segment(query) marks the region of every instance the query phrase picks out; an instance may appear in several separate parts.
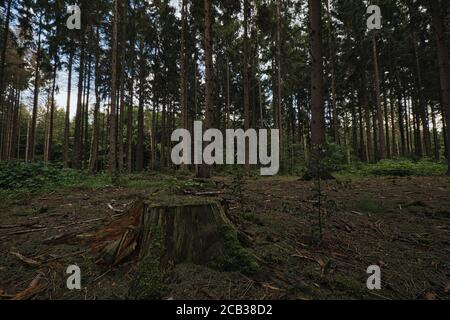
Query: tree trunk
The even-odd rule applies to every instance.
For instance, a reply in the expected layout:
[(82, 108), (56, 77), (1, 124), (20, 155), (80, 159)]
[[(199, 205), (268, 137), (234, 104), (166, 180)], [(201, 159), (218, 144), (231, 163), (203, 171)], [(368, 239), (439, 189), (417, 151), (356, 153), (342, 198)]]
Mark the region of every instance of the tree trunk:
[(323, 67), (322, 44), (321, 12), (321, 1), (309, 0), (310, 31), (311, 43), (311, 57), (312, 61), (311, 78), (311, 107), (312, 111), (311, 132), (311, 142), (315, 148), (319, 147), (325, 143), (325, 124), (324, 109), (323, 86)]
[(375, 32), (372, 34), (373, 54), (374, 65), (375, 83), (376, 104), (377, 110), (378, 133), (379, 157), (381, 159), (385, 159), (387, 155), (386, 148), (386, 139), (384, 130), (383, 117), (382, 103), (381, 99), (380, 80), (379, 67), (378, 62), (377, 41)]
[[(434, 31), (436, 39), (440, 76), (440, 81), (442, 96), (442, 102), (443, 116), (445, 117), (447, 129), (450, 129), (450, 82), (448, 50), (446, 43), (446, 36), (444, 31), (443, 22), (441, 15), (442, 10), (438, 0), (430, 0), (431, 5), (432, 21)], [(446, 131), (446, 136), (447, 146), (450, 146), (450, 130)], [(450, 157), (448, 157), (448, 170), (447, 174), (450, 175)]]
[(143, 45), (143, 39), (140, 39), (140, 54), (139, 61), (140, 59), (139, 92), (139, 99), (137, 120), (138, 122), (137, 134), (136, 157), (136, 172), (142, 172), (144, 164), (144, 159), (143, 161), (144, 153), (144, 97), (145, 91), (144, 93), (145, 73), (145, 61)]
[(330, 9), (330, 0), (326, 0), (327, 16), (328, 23), (329, 41), (329, 48), (331, 79), (331, 83), (332, 121), (332, 134), (334, 143), (339, 143), (339, 123), (337, 105), (336, 83), (335, 68), (335, 51), (334, 36), (332, 26), (332, 21)]
[(405, 156), (407, 152), (405, 136), (404, 116), (404, 112), (402, 97), (399, 89), (398, 94), (397, 92), (398, 108), (398, 119), (400, 135), (401, 155), (401, 156)]
[(64, 162), (64, 167), (67, 168), (69, 167), (69, 147), (70, 125), (70, 119), (71, 97), (72, 76), (73, 58), (73, 52), (70, 52), (68, 64), (68, 79), (67, 92), (66, 111), (65, 115), (64, 138), (64, 156), (63, 154)]
[(28, 148), (26, 157), (26, 161), (34, 162), (35, 158), (35, 149), (36, 141), (35, 134), (36, 130), (37, 112), (39, 100), (40, 79), (41, 47), (42, 25), (42, 15), (40, 18), (38, 36), (38, 42), (36, 54), (35, 78), (34, 81), (34, 94), (33, 103), (32, 116), (30, 126), (30, 133), (28, 137), (29, 141), (27, 142)]
[(395, 113), (395, 98), (393, 93), (393, 89), (391, 87), (390, 94), (390, 104), (391, 122), (392, 142), (392, 154), (395, 158), (399, 154), (398, 149), (396, 128)]
[(53, 139), (54, 123), (55, 101), (55, 91), (56, 83), (57, 71), (57, 67), (56, 62), (55, 62), (53, 74), (51, 94), (50, 108), (49, 127), (48, 126), (47, 143), (45, 153), (45, 160), (46, 162), (50, 162), (52, 161), (53, 147)]
[(122, 0), (121, 11), (121, 35), (120, 58), (120, 73), (119, 77), (120, 85), (119, 83), (120, 91), (120, 100), (118, 122), (118, 133), (117, 137), (118, 147), (118, 170), (123, 172), (124, 168), (124, 162), (125, 154), (123, 134), (124, 125), (125, 105), (125, 66), (126, 32), (127, 5), (128, 1)]
[(433, 132), (434, 153), (434, 159), (437, 161), (441, 160), (440, 159), (440, 143), (438, 131), (437, 126), (436, 115), (434, 106), (432, 106), (431, 111), (432, 120)]
[[(204, 126), (206, 130), (214, 127), (214, 114), (215, 110), (214, 103), (214, 89), (215, 85), (214, 80), (213, 49), (213, 21), (214, 19), (212, 9), (212, 0), (204, 0), (204, 32), (205, 64), (205, 124)], [(210, 178), (211, 174), (211, 167), (205, 164), (200, 166), (198, 174), (197, 174), (199, 178)]]
[(80, 60), (78, 82), (77, 107), (76, 111), (75, 122), (73, 157), (72, 168), (79, 170), (81, 169), (82, 145), (82, 122), (83, 94), (84, 68), (85, 70), (85, 34), (83, 31), (81, 35)]
[(117, 73), (117, 51), (118, 43), (117, 45), (118, 35), (118, 25), (119, 15), (118, 4), (119, 0), (114, 0), (113, 22), (112, 45), (111, 77), (111, 95), (110, 118), (109, 143), (109, 164), (108, 168), (110, 173), (112, 174), (116, 173), (117, 167), (117, 130), (116, 123), (117, 91), (116, 81)]
[[(99, 90), (100, 88), (101, 75), (100, 66), (100, 48), (97, 44), (95, 54), (95, 88), (94, 88), (96, 103), (95, 101), (94, 114), (91, 148), (90, 152), (89, 171), (93, 173), (98, 172), (98, 161), (99, 139), (99, 115), (101, 99)], [(100, 43), (99, 27), (97, 25), (96, 32), (96, 40)]]
[(127, 114), (127, 168), (128, 174), (131, 174), (133, 167), (133, 120), (134, 98), (134, 85), (135, 69), (134, 65), (135, 53), (135, 40), (134, 35), (131, 41), (130, 40), (131, 60), (132, 62), (130, 68), (129, 93), (129, 98)]
[[(250, 128), (250, 90), (249, 67), (250, 62), (249, 35), (249, 25), (250, 7), (249, 0), (244, 0), (243, 12), (244, 18), (244, 36), (243, 69), (242, 68), (243, 76), (244, 102), (244, 127), (246, 131)], [(249, 162), (249, 151), (248, 144), (246, 144), (245, 157), (245, 168), (247, 171), (250, 169)]]
[[(187, 94), (188, 94), (187, 71), (188, 60), (186, 44), (187, 30), (187, 14), (188, 16), (187, 7), (187, 0), (182, 0), (181, 15), (182, 26), (181, 31), (181, 36), (180, 69), (180, 97), (181, 119), (181, 127), (184, 129), (189, 130), (189, 116)], [(184, 162), (182, 165), (182, 169), (186, 169), (187, 166)]]
[(3, 33), (2, 46), (1, 50), (0, 73), (0, 115), (1, 113), (0, 122), (0, 160), (2, 160), (4, 156), (3, 149), (5, 136), (5, 132), (6, 132), (5, 128), (7, 124), (4, 120), (5, 111), (4, 104), (4, 81), (6, 61), (6, 54), (8, 46), (9, 30), (10, 23), (11, 17), (11, 10), (12, 0), (8, 0), (6, 11), (5, 22)]

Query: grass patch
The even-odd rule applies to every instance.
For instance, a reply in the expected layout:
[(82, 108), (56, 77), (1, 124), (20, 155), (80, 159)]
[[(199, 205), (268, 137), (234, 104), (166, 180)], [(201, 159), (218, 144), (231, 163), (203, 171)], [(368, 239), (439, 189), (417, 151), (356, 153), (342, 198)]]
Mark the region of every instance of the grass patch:
[(161, 269), (161, 260), (164, 250), (162, 232), (156, 227), (152, 227), (151, 233), (154, 235), (149, 247), (146, 251), (145, 254), (139, 264), (137, 276), (132, 283), (129, 294), (131, 299), (140, 300), (158, 300), (163, 297), (165, 289), (163, 278), (163, 273)]
[(378, 177), (393, 176), (399, 177), (418, 176), (444, 176), (447, 171), (447, 164), (442, 162), (436, 162), (429, 160), (414, 161), (407, 159), (397, 159), (393, 160), (384, 160), (374, 164), (361, 163), (361, 162), (346, 166), (343, 170), (334, 173), (335, 177), (340, 181), (346, 181), (368, 177), (373, 177), (380, 176)]
[(41, 163), (7, 162), (9, 163), (0, 163), (0, 198), (5, 202), (10, 202), (35, 193), (47, 193), (56, 190), (75, 188), (87, 188), (96, 189), (112, 185), (113, 183), (111, 176), (104, 174), (93, 175), (83, 172), (70, 169), (65, 169), (60, 166), (56, 165)]
[(255, 257), (246, 249), (242, 247), (237, 238), (236, 230), (229, 226), (224, 226), (219, 230), (224, 240), (225, 249), (225, 253), (219, 257), (211, 264), (212, 267), (222, 271), (239, 271), (245, 274), (250, 275), (258, 273), (260, 267), (256, 261)]

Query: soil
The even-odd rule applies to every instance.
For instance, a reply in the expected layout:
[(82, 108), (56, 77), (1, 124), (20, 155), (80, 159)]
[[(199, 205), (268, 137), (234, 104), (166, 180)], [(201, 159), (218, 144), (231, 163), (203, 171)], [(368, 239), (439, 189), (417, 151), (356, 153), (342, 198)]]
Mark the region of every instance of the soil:
[[(228, 215), (241, 232), (247, 236), (245, 246), (259, 265), (258, 272), (248, 273), (238, 270), (226, 271), (206, 266), (187, 264), (170, 265), (160, 269), (163, 282), (158, 290), (161, 299), (450, 299), (450, 180), (446, 177), (391, 177), (363, 179), (351, 182), (329, 181), (320, 183), (320, 206), (317, 184), (293, 177), (249, 178), (239, 182), (226, 178), (214, 178), (214, 184), (205, 185), (201, 191), (209, 191), (204, 196), (219, 196)], [(92, 233), (123, 215), (139, 199), (157, 199), (168, 193), (177, 193), (180, 198), (199, 191), (195, 189), (174, 191), (170, 188), (139, 188), (109, 187), (101, 189), (73, 189), (33, 195), (12, 202), (0, 204), (0, 299), (8, 299), (28, 288), (39, 273), (46, 288), (33, 295), (32, 299), (132, 299), (132, 288), (139, 270), (140, 263), (136, 254), (118, 265), (109, 267), (96, 264), (97, 254), (82, 242), (66, 241), (70, 236)], [(380, 265), (382, 273), (382, 290), (367, 290), (367, 268), (372, 265)], [(82, 290), (67, 290), (68, 265), (77, 265), (81, 268)], [(323, 223), (319, 227), (319, 214)]]

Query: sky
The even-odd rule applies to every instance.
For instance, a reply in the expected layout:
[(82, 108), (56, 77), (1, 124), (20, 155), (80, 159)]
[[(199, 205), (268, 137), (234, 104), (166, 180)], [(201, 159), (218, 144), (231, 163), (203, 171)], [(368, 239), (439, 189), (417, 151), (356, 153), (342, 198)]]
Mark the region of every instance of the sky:
[[(59, 91), (55, 96), (56, 103), (58, 108), (61, 108), (65, 110), (67, 101), (67, 94), (68, 74), (66, 70), (61, 70), (63, 71), (58, 72), (57, 79), (57, 84)], [(72, 77), (72, 82), (71, 105), (71, 118), (75, 118), (77, 99), (77, 91), (78, 77), (76, 72), (73, 72)], [(177, 9), (178, 16), (180, 13), (178, 9), (179, 7), (179, 0), (170, 0), (170, 4)], [(95, 103), (95, 97), (92, 91), (89, 100), (89, 104), (90, 106)], [(94, 83), (91, 79), (91, 90), (93, 90)]]

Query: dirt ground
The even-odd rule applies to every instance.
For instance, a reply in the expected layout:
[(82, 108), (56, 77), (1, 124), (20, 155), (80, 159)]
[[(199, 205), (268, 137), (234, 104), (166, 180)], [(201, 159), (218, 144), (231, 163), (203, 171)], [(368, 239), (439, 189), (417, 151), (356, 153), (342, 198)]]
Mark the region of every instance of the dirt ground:
[[(205, 266), (186, 264), (172, 265), (161, 270), (163, 281), (160, 298), (167, 299), (450, 299), (450, 180), (445, 177), (372, 178), (350, 182), (323, 182), (321, 186), (322, 241), (318, 241), (319, 209), (316, 185), (293, 178), (280, 177), (267, 179), (247, 179), (240, 187), (243, 191), (236, 191), (236, 183), (227, 178), (215, 178), (215, 185), (199, 186), (202, 191), (220, 191), (221, 200), (233, 222), (252, 241), (246, 245), (260, 267), (257, 273), (245, 275), (240, 271), (226, 272)], [(174, 190), (160, 187), (138, 188), (110, 187), (102, 189), (74, 189), (26, 197), (7, 204), (0, 204), (0, 299), (9, 299), (32, 286), (38, 274), (43, 285), (29, 298), (38, 299), (128, 299), (139, 265), (137, 258), (133, 257), (115, 267), (104, 267), (96, 263), (96, 255), (84, 244), (64, 241), (65, 236), (92, 232), (118, 218), (139, 198), (156, 199), (162, 194), (176, 192), (182, 196), (192, 190)], [(82, 274), (82, 290), (69, 291), (66, 286), (66, 267), (76, 264), (80, 266)], [(371, 291), (365, 286), (369, 275), (365, 272), (370, 265), (379, 265), (382, 271), (382, 290)]]

